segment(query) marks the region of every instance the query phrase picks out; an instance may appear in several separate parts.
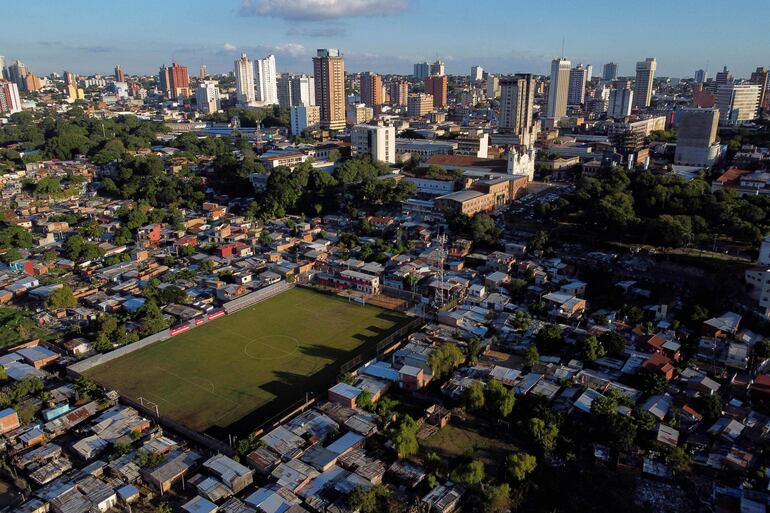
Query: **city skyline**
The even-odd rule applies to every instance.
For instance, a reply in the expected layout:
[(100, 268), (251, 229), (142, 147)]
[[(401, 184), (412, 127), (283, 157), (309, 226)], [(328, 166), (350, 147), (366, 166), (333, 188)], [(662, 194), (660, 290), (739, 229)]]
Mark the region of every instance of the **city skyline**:
[[(449, 1), (441, 4), (440, 23), (424, 23), (430, 16), (436, 16), (436, 6), (423, 0), (230, 0), (216, 11), (205, 0), (158, 4), (139, 0), (131, 10), (116, 10), (101, 2), (83, 1), (76, 10), (67, 4), (42, 0), (25, 3), (23, 8), (5, 10), (5, 27), (0, 39), (0, 52), (9, 64), (18, 58), (41, 76), (67, 69), (79, 74), (109, 74), (118, 62), (128, 74), (155, 74), (161, 63), (175, 61), (195, 69), (204, 63), (212, 73), (232, 72), (232, 63), (245, 51), (255, 60), (275, 53), (278, 71), (310, 72), (316, 48), (339, 48), (345, 54), (348, 71), (411, 74), (414, 62), (444, 60), (448, 74), (467, 75), (475, 63), (493, 73), (548, 73), (552, 59), (559, 56), (565, 40), (564, 55), (574, 63), (593, 64), (595, 69), (610, 61), (618, 63), (620, 76), (633, 76), (635, 63), (653, 54), (659, 62), (656, 76), (691, 77), (698, 68), (709, 69), (711, 75), (726, 64), (736, 77), (748, 78), (754, 67), (768, 64), (762, 50), (770, 44), (770, 36), (761, 28), (762, 17), (742, 17), (739, 23), (731, 17), (715, 15), (724, 5), (715, 1), (664, 3), (660, 1), (628, 5), (599, 0), (589, 10), (556, 0), (537, 5), (489, 0), (480, 5)], [(743, 3), (743, 9), (762, 8), (759, 0)], [(730, 32), (730, 45), (718, 35)], [(35, 19), (36, 31), (29, 30), (29, 19)], [(449, 31), (454, 37), (440, 37)], [(592, 27), (600, 28), (599, 37)]]

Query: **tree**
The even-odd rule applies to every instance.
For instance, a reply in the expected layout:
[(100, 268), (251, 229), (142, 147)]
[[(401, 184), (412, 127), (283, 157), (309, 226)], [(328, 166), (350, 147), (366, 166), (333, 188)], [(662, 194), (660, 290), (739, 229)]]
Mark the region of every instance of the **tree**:
[(606, 352), (604, 348), (596, 337), (592, 335), (585, 338), (582, 342), (580, 347), (583, 358), (590, 361), (593, 361), (604, 356)]
[(438, 379), (450, 373), (457, 367), (465, 361), (465, 357), (460, 349), (453, 343), (444, 343), (435, 350), (429, 357), (429, 362), (434, 378)]
[(373, 407), (372, 396), (371, 392), (367, 390), (363, 390), (356, 398), (356, 406), (361, 408), (365, 410), (371, 411)]
[(755, 347), (753, 349), (755, 355), (760, 358), (765, 358), (770, 357), (770, 339), (764, 339), (753, 346)]
[(531, 318), (530, 314), (523, 310), (517, 310), (514, 315), (513, 318), (512, 326), (515, 330), (524, 331), (528, 329), (531, 323)]
[(704, 419), (708, 421), (713, 421), (722, 416), (722, 401), (721, 396), (717, 393), (706, 396), (702, 401), (702, 407)]
[(368, 489), (359, 486), (355, 488), (348, 498), (348, 504), (353, 511), (358, 511), (361, 513), (378, 513), (382, 511), (387, 511), (386, 501), (390, 495), (389, 489), (383, 485), (376, 485)]
[(73, 308), (77, 305), (77, 301), (71, 288), (66, 285), (63, 286), (54, 290), (49, 296), (46, 301), (46, 307), (52, 310), (57, 310), (67, 308)]
[(416, 436), (417, 431), (419, 427), (414, 419), (410, 416), (406, 415), (394, 430), (392, 438), (399, 457), (407, 457), (417, 453), (419, 447)]
[(456, 468), (451, 474), (451, 481), (468, 486), (478, 485), (484, 480), (485, 472), (483, 463), (479, 460), (473, 460)]
[(487, 407), (491, 413), (501, 418), (506, 418), (511, 412), (515, 403), (515, 397), (512, 391), (496, 380), (491, 380), (484, 391), (485, 401)]
[(539, 330), (536, 336), (535, 342), (539, 351), (545, 354), (552, 354), (560, 351), (563, 344), (563, 330), (559, 325), (549, 324)]
[(484, 407), (485, 403), (484, 387), (480, 381), (475, 381), (463, 391), (462, 402), (466, 410), (479, 411)]
[(625, 351), (626, 343), (625, 337), (614, 331), (608, 331), (599, 338), (602, 345), (606, 350), (607, 354), (614, 357), (618, 357), (623, 355)]
[(475, 365), (478, 360), (479, 353), (481, 348), (481, 340), (478, 336), (473, 336), (468, 342), (466, 348), (466, 357), (469, 365)]
[(335, 149), (333, 149), (329, 151), (327, 156), (327, 160), (331, 162), (335, 162), (341, 158), (341, 154), (339, 150)]
[(161, 331), (168, 327), (168, 323), (163, 317), (161, 310), (155, 302), (151, 300), (149, 300), (141, 307), (139, 319), (141, 324), (141, 330), (144, 335), (150, 335)]
[(518, 481), (522, 481), (537, 467), (537, 462), (536, 457), (525, 452), (519, 452), (514, 454), (509, 455), (506, 461), (506, 467), (509, 475)]
[(87, 378), (83, 376), (81, 376), (72, 384), (79, 397), (85, 400), (89, 400), (95, 397), (99, 391), (99, 387), (94, 381)]
[(506, 513), (510, 511), (511, 507), (510, 492), (511, 492), (509, 483), (503, 483), (499, 485), (493, 485), (485, 487), (484, 494), (483, 509), (484, 513)]
[(539, 444), (545, 453), (549, 453), (555, 446), (558, 436), (559, 429), (557, 425), (553, 423), (545, 421), (539, 418), (533, 418), (529, 420), (529, 426), (530, 432), (535, 442)]
[(669, 454), (667, 459), (669, 464), (674, 471), (679, 474), (686, 474), (690, 472), (692, 459), (689, 453), (681, 447), (675, 447)]
[(156, 508), (157, 513), (173, 513), (173, 508), (170, 504), (166, 502), (163, 502), (158, 505), (157, 510)]
[(531, 367), (538, 363), (540, 356), (536, 345), (532, 343), (525, 352), (525, 365)]
[(479, 213), (472, 218), (469, 224), (468, 232), (473, 241), (481, 244), (492, 245), (497, 243), (502, 232), (502, 231), (497, 225), (494, 219), (487, 214), (483, 213)]

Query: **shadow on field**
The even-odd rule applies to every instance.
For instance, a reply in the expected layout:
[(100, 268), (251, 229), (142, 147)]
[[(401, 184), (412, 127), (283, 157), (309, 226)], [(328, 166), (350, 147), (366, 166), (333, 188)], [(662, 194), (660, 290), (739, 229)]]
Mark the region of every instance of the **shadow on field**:
[(351, 352), (346, 350), (315, 344), (317, 345), (303, 346), (298, 349), (304, 355), (328, 360), (337, 361), (350, 356)]

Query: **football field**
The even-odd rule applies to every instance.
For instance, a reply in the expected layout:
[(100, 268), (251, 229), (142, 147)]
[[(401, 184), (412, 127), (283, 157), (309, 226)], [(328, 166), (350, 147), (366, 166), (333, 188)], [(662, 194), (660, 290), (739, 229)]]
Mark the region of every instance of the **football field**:
[(354, 302), (306, 289), (296, 287), (266, 300), (86, 371), (87, 376), (131, 399), (144, 398), (157, 404), (161, 414), (198, 431), (226, 429), (241, 420), (255, 426), (306, 396), (306, 392), (313, 393), (331, 385), (341, 365), (360, 353), (373, 351), (378, 341), (403, 325), (409, 319), (400, 313)]

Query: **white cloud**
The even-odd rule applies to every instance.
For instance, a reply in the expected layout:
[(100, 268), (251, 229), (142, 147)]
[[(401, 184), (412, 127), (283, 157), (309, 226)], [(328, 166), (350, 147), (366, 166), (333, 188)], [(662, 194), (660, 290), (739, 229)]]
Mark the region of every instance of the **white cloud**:
[(282, 44), (275, 45), (272, 49), (275, 53), (287, 55), (293, 57), (299, 57), (306, 56), (310, 55), (309, 50), (302, 45), (297, 43), (286, 43)]
[(236, 45), (234, 45), (228, 42), (225, 42), (223, 46), (223, 51), (227, 53), (234, 53), (237, 49)]
[(266, 16), (295, 21), (309, 21), (355, 17), (387, 16), (399, 14), (407, 9), (407, 0), (242, 0), (240, 11), (240, 16)]

